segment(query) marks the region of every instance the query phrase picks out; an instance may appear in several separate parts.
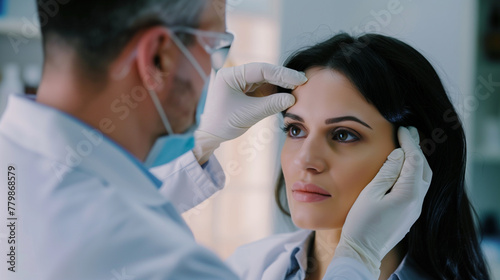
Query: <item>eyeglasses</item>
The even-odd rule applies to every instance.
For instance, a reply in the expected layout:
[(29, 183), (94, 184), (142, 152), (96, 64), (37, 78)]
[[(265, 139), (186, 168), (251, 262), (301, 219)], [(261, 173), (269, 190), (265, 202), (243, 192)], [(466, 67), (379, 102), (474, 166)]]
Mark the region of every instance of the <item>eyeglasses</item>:
[(225, 62), (229, 52), (229, 50), (234, 39), (234, 34), (227, 32), (223, 33), (210, 31), (206, 31), (183, 26), (176, 26), (172, 27), (169, 27), (169, 30), (174, 33), (177, 38), (186, 46), (192, 45), (195, 37), (198, 42), (211, 57), (212, 68), (216, 71), (222, 68)]

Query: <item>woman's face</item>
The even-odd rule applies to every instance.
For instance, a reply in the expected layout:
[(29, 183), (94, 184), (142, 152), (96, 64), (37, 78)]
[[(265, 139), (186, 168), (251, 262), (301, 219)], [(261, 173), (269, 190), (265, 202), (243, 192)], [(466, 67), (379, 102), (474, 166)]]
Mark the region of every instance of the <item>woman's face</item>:
[(305, 72), (309, 80), (306, 84), (295, 89), (292, 93), (296, 99), (295, 105), (288, 109), (284, 119), (287, 136), (281, 155), (281, 162), (286, 184), (287, 197), (293, 221), (298, 227), (316, 230), (341, 228), (352, 205), (362, 190), (374, 177), (385, 161), (387, 157), (395, 147), (393, 140), (393, 127), (361, 94), (356, 88), (343, 74), (329, 69), (313, 68)]

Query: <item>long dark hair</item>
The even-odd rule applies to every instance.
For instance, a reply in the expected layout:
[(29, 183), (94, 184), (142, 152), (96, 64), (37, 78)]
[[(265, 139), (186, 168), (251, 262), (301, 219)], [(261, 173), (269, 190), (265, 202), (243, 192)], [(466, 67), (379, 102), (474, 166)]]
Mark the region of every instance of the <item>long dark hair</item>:
[[(410, 46), (394, 38), (376, 34), (367, 34), (358, 38), (342, 33), (311, 47), (301, 50), (294, 54), (285, 62), (285, 66), (300, 71), (304, 71), (312, 67), (321, 67), (338, 71), (346, 76), (365, 98), (370, 103), (374, 105), (385, 119), (392, 123), (396, 131), (399, 126), (415, 126), (421, 134), (421, 147), (433, 172), (431, 185), (424, 201), (421, 215), (403, 241), (409, 257), (413, 259), (419, 268), (431, 277), (438, 279), (489, 279), (488, 271), (480, 248), (473, 216), (474, 212), (465, 189), (466, 142), (462, 124), (447, 94), (437, 73), (431, 65), (420, 53)], [(276, 189), (277, 201), (281, 210), (287, 210), (280, 203), (280, 190)], [(282, 179), (277, 185), (280, 189), (283, 184)]]

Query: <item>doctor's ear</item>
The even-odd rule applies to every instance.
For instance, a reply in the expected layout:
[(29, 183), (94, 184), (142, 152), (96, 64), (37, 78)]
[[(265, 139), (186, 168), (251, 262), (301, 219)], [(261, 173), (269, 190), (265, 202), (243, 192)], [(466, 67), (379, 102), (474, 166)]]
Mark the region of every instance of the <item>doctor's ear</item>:
[(163, 27), (155, 27), (149, 29), (142, 34), (138, 42), (137, 55), (138, 72), (143, 83), (147, 89), (161, 90), (165, 85), (171, 81), (172, 77), (170, 74), (173, 70), (174, 66), (175, 49), (174, 47), (167, 29)]

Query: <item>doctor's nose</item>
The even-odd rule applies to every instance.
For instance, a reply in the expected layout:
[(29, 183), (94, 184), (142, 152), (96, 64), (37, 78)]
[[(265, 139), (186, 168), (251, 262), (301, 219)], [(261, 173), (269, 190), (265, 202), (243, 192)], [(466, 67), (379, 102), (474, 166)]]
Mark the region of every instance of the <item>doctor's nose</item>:
[(308, 138), (303, 143), (299, 150), (294, 162), (301, 170), (314, 174), (318, 174), (324, 172), (327, 167), (327, 163), (325, 159), (324, 144), (325, 143), (321, 143), (320, 139)]

